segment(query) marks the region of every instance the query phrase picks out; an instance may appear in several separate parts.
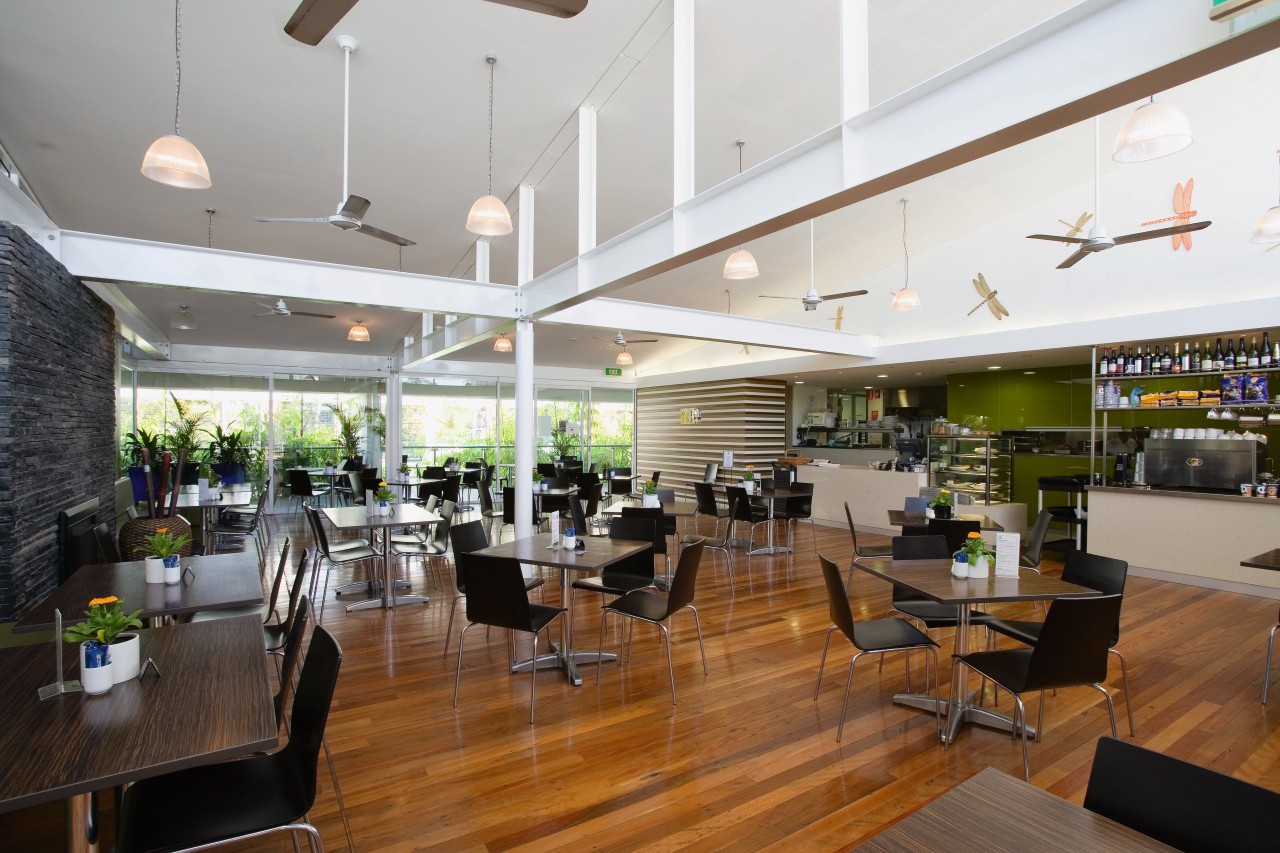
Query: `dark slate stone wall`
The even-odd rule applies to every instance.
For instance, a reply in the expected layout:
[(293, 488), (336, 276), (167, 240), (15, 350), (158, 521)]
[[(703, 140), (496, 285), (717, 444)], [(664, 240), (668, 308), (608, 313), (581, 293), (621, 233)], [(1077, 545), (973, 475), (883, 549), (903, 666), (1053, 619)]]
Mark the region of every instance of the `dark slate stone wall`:
[(58, 511), (96, 496), (102, 505), (98, 518), (110, 522), (114, 513), (115, 387), (115, 336), (113, 312), (20, 228), (0, 221), (0, 622), (19, 618), (56, 588), (61, 560), (57, 532)]

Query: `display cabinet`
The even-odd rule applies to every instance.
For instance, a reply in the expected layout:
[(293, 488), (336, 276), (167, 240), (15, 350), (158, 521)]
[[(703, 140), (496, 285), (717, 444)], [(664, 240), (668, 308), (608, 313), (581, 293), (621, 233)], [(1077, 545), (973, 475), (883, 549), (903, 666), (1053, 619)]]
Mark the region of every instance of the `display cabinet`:
[(928, 455), (931, 485), (971, 496), (976, 505), (993, 505), (1007, 503), (1011, 500), (1013, 459), (1011, 438), (1003, 436), (951, 436), (928, 436)]

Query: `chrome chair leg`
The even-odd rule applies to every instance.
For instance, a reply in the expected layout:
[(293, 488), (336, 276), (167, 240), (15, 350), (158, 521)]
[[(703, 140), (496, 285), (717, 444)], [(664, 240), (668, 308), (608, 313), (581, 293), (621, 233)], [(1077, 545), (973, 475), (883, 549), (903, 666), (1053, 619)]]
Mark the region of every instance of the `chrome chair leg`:
[(1133, 714), (1132, 701), (1127, 673), (1127, 664), (1123, 654), (1114, 648), (1110, 648), (1109, 653), (1114, 654), (1120, 659), (1122, 672), (1122, 683), (1125, 696), (1125, 700), (1127, 715), (1131, 737), (1136, 736)]
[(1269, 635), (1263, 683), (1262, 698), (1262, 704), (1266, 704), (1267, 700), (1272, 653), (1272, 648), (1277, 630), (1280, 630), (1280, 622), (1272, 628)]
[(864, 652), (859, 651), (852, 656), (847, 677), (837, 734), (837, 742), (841, 742), (843, 728), (852, 681), (856, 661)]
[(827, 630), (825, 637), (823, 650), (820, 662), (817, 683), (815, 687), (814, 700), (816, 701), (819, 694), (824, 668), (829, 646), (831, 635), (838, 628), (834, 625)]
[(1107, 702), (1112, 738), (1118, 738), (1114, 705), (1110, 692), (1104, 686), (1095, 683), (1087, 686), (1092, 687), (1102, 693)]
[(1015, 716), (1015, 732), (1020, 728), (1022, 737), (1022, 749), (1025, 781), (1030, 782), (1029, 757), (1027, 738), (1026, 713), (1024, 703), (1021, 695), (1014, 693), (1014, 697), (1016, 709)]
[(460, 676), (462, 664), (462, 656), (466, 631), (475, 623), (468, 623), (462, 630), (460, 634), (459, 645), (458, 658), (455, 677), (455, 686), (453, 706), (457, 707), (459, 696)]

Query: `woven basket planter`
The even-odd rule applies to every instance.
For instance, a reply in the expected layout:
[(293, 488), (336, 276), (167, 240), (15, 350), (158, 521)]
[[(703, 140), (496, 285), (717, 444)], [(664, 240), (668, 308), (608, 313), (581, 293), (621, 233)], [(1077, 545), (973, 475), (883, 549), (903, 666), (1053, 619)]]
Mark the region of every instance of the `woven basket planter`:
[[(181, 534), (192, 535), (191, 525), (181, 516), (152, 519), (147, 518), (129, 519), (122, 524), (118, 534), (118, 543), (122, 561), (141, 560), (143, 555), (140, 549), (145, 548), (147, 539), (161, 528), (168, 528), (171, 533), (176, 536)], [(181, 556), (191, 556), (192, 549), (190, 541), (180, 552)]]

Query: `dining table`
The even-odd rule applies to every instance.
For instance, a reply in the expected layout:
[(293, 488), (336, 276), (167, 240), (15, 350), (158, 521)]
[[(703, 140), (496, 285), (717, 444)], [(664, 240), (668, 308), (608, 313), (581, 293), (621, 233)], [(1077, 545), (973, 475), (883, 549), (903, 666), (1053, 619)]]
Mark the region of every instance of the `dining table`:
[(556, 668), (564, 670), (571, 684), (581, 686), (582, 680), (577, 663), (599, 663), (617, 659), (615, 654), (597, 650), (576, 652), (572, 647), (572, 613), (568, 612), (569, 598), (569, 572), (596, 574), (608, 566), (633, 555), (653, 548), (653, 542), (595, 537), (578, 540), (584, 544), (583, 549), (570, 549), (553, 541), (550, 533), (540, 533), (532, 536), (490, 546), (475, 552), (481, 555), (514, 559), (522, 564), (547, 566), (560, 569), (560, 606), (566, 609), (566, 616), (561, 621), (561, 642), (559, 646), (553, 644), (550, 652), (514, 664), (511, 672), (526, 671), (534, 666), (539, 669)]
[(421, 486), (444, 482), (445, 480), (434, 478), (415, 477), (410, 475), (397, 474), (384, 480), (388, 486), (396, 486), (401, 488), (403, 496), (407, 501), (414, 496), (410, 494), (410, 489), (416, 488)]
[(1129, 828), (989, 766), (960, 782), (921, 807), (885, 827), (852, 849), (864, 853), (932, 853), (943, 850), (981, 850), (993, 853), (1055, 853), (1062, 850), (1125, 853), (1147, 851), (1169, 851), (1174, 849)]
[[(801, 498), (812, 497), (812, 492), (795, 490), (784, 487), (765, 488), (759, 487), (748, 493), (748, 498), (760, 498), (766, 503), (768, 520), (766, 545), (749, 551), (749, 555), (763, 555), (786, 554), (793, 552), (790, 546), (777, 544), (775, 538), (774, 523), (775, 519), (776, 503), (791, 498)], [(726, 486), (714, 486), (713, 490), (718, 494), (727, 495)]]
[[(697, 512), (697, 503), (676, 501), (659, 504), (665, 515), (676, 517), (691, 517)], [(643, 508), (643, 500), (628, 499), (613, 502), (601, 512), (607, 516), (620, 517), (624, 509), (631, 508)]]
[(214, 528), (216, 527), (219, 510), (235, 507), (246, 507), (253, 504), (254, 498), (252, 487), (248, 484), (234, 484), (229, 486), (217, 487), (211, 490), (212, 496), (207, 498), (201, 498), (198, 487), (184, 486), (180, 487), (176, 506), (181, 509), (197, 508), (201, 509), (201, 535), (204, 554), (213, 554), (215, 542)]
[[(1100, 595), (1097, 590), (1067, 582), (1029, 569), (1019, 568), (1017, 576), (998, 576), (993, 573), (985, 578), (955, 578), (951, 573), (951, 559), (895, 560), (890, 557), (857, 557), (852, 565), (874, 576), (920, 594), (932, 601), (957, 607), (957, 625), (954, 635), (953, 656), (965, 654), (970, 650), (970, 604), (1028, 602), (1070, 597), (1087, 597)], [(942, 703), (940, 710), (947, 717), (941, 737), (944, 743), (950, 744), (963, 724), (979, 724), (1005, 731), (1014, 731), (1015, 724), (1012, 718), (991, 708), (980, 706), (968, 689), (968, 667), (953, 667), (950, 701), (926, 694), (902, 693), (894, 695), (895, 703), (934, 712), (937, 704)], [(1034, 728), (1024, 723), (1029, 737), (1034, 735)]]
[(1240, 561), (1240, 565), (1244, 567), (1249, 567), (1276, 571), (1280, 571), (1280, 548), (1275, 548)]
[[(889, 525), (898, 527), (911, 526), (927, 526), (929, 519), (924, 512), (893, 509), (888, 509)], [(954, 513), (951, 520), (974, 521), (979, 522), (980, 529), (993, 532), (1003, 532), (1005, 528), (993, 519), (981, 513)]]
[(333, 507), (321, 509), (322, 514), (336, 529), (347, 532), (365, 530), (380, 531), (380, 550), (382, 574), (382, 583), (374, 585), (374, 597), (347, 605), (345, 610), (352, 611), (375, 608), (393, 609), (397, 604), (424, 603), (430, 600), (424, 595), (395, 594), (395, 576), (390, 551), (390, 534), (393, 527), (415, 527), (442, 522), (441, 516), (414, 504), (396, 503), (389, 506), (390, 512), (386, 514), (372, 514), (367, 506)]
[(168, 618), (183, 616), (202, 611), (240, 608), (263, 604), (264, 600), (259, 565), (255, 554), (248, 551), (181, 558), (182, 574), (178, 584), (146, 583), (144, 562), (140, 560), (82, 566), (12, 628), (15, 633), (51, 629), (54, 625), (56, 608), (68, 622), (79, 619), (92, 598), (113, 595), (121, 599), (126, 613), (141, 608), (141, 617), (156, 627)]
[[(0, 649), (0, 719), (0, 755), (4, 755), (5, 772), (0, 775), (0, 813), (63, 800), (67, 803), (67, 850), (95, 852), (98, 848), (97, 792), (156, 775), (270, 749), (279, 742), (273, 704), (274, 682), (263, 647), (261, 617), (247, 615), (224, 619), (173, 625), (140, 631), (140, 658), (155, 663), (138, 677), (115, 685), (106, 693), (65, 692), (41, 701), (37, 690), (55, 678), (55, 651), (49, 643)], [(65, 653), (63, 678), (78, 678), (78, 653)]]

